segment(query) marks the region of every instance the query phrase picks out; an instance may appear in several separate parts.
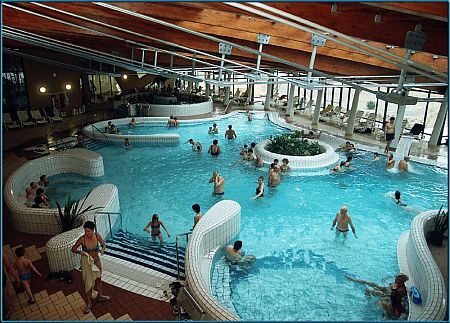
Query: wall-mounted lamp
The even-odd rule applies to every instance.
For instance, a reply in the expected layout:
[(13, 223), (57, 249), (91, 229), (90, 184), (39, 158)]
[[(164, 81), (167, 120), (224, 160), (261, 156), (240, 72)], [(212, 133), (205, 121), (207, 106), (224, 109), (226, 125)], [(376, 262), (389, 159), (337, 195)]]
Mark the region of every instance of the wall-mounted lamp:
[(39, 89), (39, 90), (41, 93), (45, 93), (46, 92), (46, 88), (43, 86), (42, 85)]
[(126, 80), (128, 77), (125, 73), (123, 76), (122, 74), (122, 78)]
[(376, 14), (374, 20), (375, 23), (382, 23), (382, 18), (381, 14)]
[(437, 55), (433, 55), (432, 57), (433, 59), (437, 59), (440, 57)]
[(65, 89), (68, 90), (72, 89), (71, 88), (71, 83), (70, 85), (69, 83), (65, 85)]
[(391, 50), (395, 49), (395, 46), (393, 45), (386, 45), (386, 48)]

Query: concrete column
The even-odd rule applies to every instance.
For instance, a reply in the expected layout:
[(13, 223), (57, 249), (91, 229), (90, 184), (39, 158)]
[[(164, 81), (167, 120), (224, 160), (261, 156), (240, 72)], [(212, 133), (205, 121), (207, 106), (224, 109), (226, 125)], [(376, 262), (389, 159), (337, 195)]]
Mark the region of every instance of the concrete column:
[(286, 114), (290, 116), (288, 117), (293, 117), (294, 113), (293, 108), (293, 102), (295, 91), (295, 85), (291, 83), (289, 87), (288, 100), (286, 112)]
[(359, 97), (361, 90), (360, 88), (356, 88), (352, 103), (351, 111), (348, 119), (348, 123), (345, 134), (345, 137), (352, 137), (354, 130), (356, 113), (357, 111), (359, 101)]
[[(210, 85), (207, 81), (205, 91), (205, 95), (208, 96), (210, 95)], [(210, 79), (210, 72), (207, 72), (206, 74), (206, 78), (209, 79)]]
[(253, 90), (253, 82), (249, 80), (248, 89), (248, 97), (247, 102), (250, 104), (254, 103), (252, 102)]
[(434, 126), (430, 140), (428, 144), (430, 147), (436, 146), (443, 126), (444, 126), (445, 122), (445, 118), (448, 107), (448, 88), (447, 88), (442, 102)]
[(319, 89), (318, 92), (316, 99), (316, 103), (314, 112), (311, 124), (313, 126), (317, 126), (319, 121), (320, 113), (320, 109), (324, 92), (324, 89)]
[[(402, 126), (404, 118), (406, 106), (404, 105), (398, 105), (397, 113), (395, 123), (395, 137), (391, 143), (390, 148), (396, 148), (397, 146), (402, 133)], [(407, 92), (406, 95), (408, 94)]]
[[(267, 84), (267, 89), (265, 102), (264, 106), (264, 110), (266, 111), (270, 110), (270, 103), (272, 98), (272, 94), (273, 84)], [(269, 82), (272, 82), (273, 80), (274, 79), (269, 79)]]
[(192, 82), (188, 82), (187, 90), (189, 94), (190, 92), (191, 94), (192, 88), (193, 83)]

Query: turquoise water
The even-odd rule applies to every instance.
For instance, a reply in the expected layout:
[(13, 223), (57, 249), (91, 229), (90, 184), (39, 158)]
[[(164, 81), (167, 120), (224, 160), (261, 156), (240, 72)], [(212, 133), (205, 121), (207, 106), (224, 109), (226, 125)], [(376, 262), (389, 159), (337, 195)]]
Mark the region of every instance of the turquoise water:
[[(158, 213), (172, 235), (169, 240), (163, 231), (165, 240), (174, 241), (176, 234), (189, 231), (193, 222), (192, 204), (199, 203), (204, 213), (221, 198), (212, 195), (213, 186), (208, 181), (213, 171), (218, 170), (225, 179), (225, 198), (237, 201), (242, 207), (241, 231), (239, 237), (243, 241), (246, 252), (256, 255), (257, 260), (248, 272), (232, 270), (230, 280), (233, 302), (239, 315), (245, 320), (382, 320), (382, 312), (375, 304), (375, 300), (365, 298), (362, 286), (346, 281), (345, 275), (387, 284), (398, 271), (396, 248), (399, 235), (410, 228), (411, 221), (417, 212), (447, 206), (448, 183), (446, 170), (438, 168), (412, 163), (413, 172), (405, 174), (387, 172), (384, 168), (385, 157), (377, 163), (370, 163), (372, 154), (362, 152), (353, 159), (353, 170), (346, 173), (309, 176), (295, 170), (281, 178), (282, 182), (276, 189), (266, 190), (264, 198), (253, 200), (258, 176), (265, 176), (267, 184), (267, 166), (257, 170), (249, 164), (241, 163), (239, 152), (244, 143), (257, 142), (276, 134), (289, 131), (271, 123), (261, 114), (255, 115), (253, 122), (249, 124), (243, 114), (216, 122), (221, 135), (207, 135), (211, 122), (194, 126), (182, 126), (172, 132), (181, 134), (180, 147), (134, 147), (128, 151), (121, 147), (105, 147), (98, 150), (104, 157), (105, 176), (81, 187), (76, 183), (64, 185), (64, 181), (93, 180), (77, 176), (58, 175), (50, 178), (51, 182), (60, 181), (60, 186), (81, 197), (91, 188), (103, 183), (113, 183), (119, 188), (121, 211), (124, 216), (124, 229), (139, 235), (154, 213)], [(335, 214), (343, 204), (348, 205), (359, 240), (350, 233), (347, 241), (335, 240), (335, 234), (330, 229)], [(214, 159), (205, 152), (214, 138), (218, 138), (223, 154)], [(200, 141), (204, 149), (202, 155), (191, 151), (190, 145), (184, 143), (190, 138)], [(397, 206), (389, 196), (398, 189), (409, 208)], [(232, 124), (238, 136), (233, 142), (223, 138), (228, 124)]]

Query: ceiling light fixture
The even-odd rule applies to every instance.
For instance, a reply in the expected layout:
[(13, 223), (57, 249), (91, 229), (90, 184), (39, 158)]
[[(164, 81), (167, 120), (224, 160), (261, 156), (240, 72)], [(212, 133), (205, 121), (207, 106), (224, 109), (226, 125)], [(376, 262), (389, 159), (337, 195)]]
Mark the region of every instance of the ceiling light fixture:
[(46, 88), (43, 86), (42, 85), (39, 89), (39, 90), (41, 93), (45, 93), (46, 92)]

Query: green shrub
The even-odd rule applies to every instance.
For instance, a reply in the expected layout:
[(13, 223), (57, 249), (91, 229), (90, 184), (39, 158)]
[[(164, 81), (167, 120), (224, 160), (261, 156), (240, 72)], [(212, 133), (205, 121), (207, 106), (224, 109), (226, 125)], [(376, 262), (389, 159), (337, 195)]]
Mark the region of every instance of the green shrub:
[(369, 110), (374, 110), (376, 107), (376, 103), (373, 101), (368, 101), (366, 105)]
[(295, 131), (294, 133), (278, 135), (269, 142), (265, 148), (266, 149), (271, 152), (284, 155), (299, 156), (313, 156), (324, 153), (327, 150), (316, 141), (310, 141), (306, 139), (302, 138), (300, 131)]

